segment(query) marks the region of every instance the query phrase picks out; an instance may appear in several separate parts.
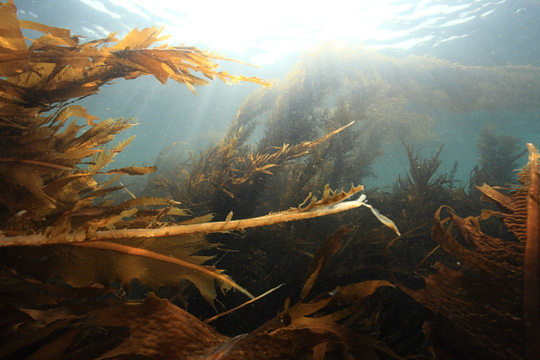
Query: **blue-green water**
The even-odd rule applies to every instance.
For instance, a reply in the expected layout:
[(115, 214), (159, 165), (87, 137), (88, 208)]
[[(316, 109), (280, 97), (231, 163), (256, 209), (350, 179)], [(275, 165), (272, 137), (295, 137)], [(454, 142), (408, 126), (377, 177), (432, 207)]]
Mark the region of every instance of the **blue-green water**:
[[(274, 9), (252, 6), (245, 2), (217, 3), (202, 7), (195, 5), (172, 5), (165, 2), (71, 1), (16, 1), (20, 17), (70, 29), (75, 33), (91, 38), (104, 37), (110, 32), (119, 31), (119, 38), (130, 29), (164, 25), (166, 34), (173, 35), (168, 44), (183, 43), (222, 53), (231, 58), (260, 65), (260, 69), (233, 63), (222, 64), (226, 71), (270, 79), (283, 79), (304, 51), (308, 51), (324, 41), (334, 41), (340, 44), (374, 48), (381, 53), (401, 58), (413, 55), (425, 55), (465, 65), (491, 66), (518, 65), (540, 65), (540, 3), (536, 1), (391, 1), (352, 8), (347, 2), (337, 3), (333, 9), (312, 4), (305, 4)], [(172, 82), (164, 86), (152, 78), (142, 78), (135, 81), (119, 81), (102, 89), (102, 93), (83, 101), (91, 113), (101, 117), (136, 117), (140, 125), (125, 132), (123, 136), (137, 135), (136, 139), (128, 149), (116, 158), (116, 164), (151, 163), (162, 149), (173, 142), (182, 143), (191, 150), (204, 148), (220, 139), (245, 98), (260, 86), (249, 84), (229, 86), (216, 81), (207, 86), (198, 88), (196, 97), (184, 86)], [(419, 145), (427, 156), (446, 140), (446, 145), (441, 158), (449, 169), (457, 159), (460, 163), (458, 177), (465, 182), (478, 157), (476, 139), (479, 130), (488, 124), (495, 124), (498, 132), (519, 137), (523, 142), (540, 143), (538, 114), (535, 109), (464, 113), (454, 113), (441, 109), (435, 109), (433, 130), (435, 137)], [(373, 167), (378, 176), (361, 180), (368, 187), (387, 186), (408, 169), (401, 143), (390, 143)]]

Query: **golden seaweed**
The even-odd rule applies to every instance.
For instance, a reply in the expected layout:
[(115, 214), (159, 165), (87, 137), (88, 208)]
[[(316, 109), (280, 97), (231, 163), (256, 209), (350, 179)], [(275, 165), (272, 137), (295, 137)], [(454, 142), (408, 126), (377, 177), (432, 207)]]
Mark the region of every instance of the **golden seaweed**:
[[(339, 349), (356, 358), (362, 354), (370, 354), (370, 358), (377, 358), (374, 349), (382, 352), (395, 359), (403, 359), (376, 339), (366, 335), (354, 333), (336, 322), (359, 308), (352, 305), (348, 310), (317, 316), (334, 298), (328, 295), (308, 303), (298, 303), (253, 331), (233, 337), (223, 335), (195, 317), (166, 300), (151, 294), (142, 303), (131, 304), (115, 301), (108, 301), (94, 304), (95, 308), (89, 311), (80, 310), (74, 305), (56, 309), (24, 309), (16, 310), (33, 321), (10, 329), (9, 336), (18, 336), (18, 340), (0, 347), (0, 357), (13, 356), (24, 350), (38, 357), (49, 356), (76, 355), (80, 358), (95, 358), (102, 359), (118, 356), (143, 356), (159, 359), (178, 357), (185, 359), (224, 359), (253, 358), (267, 360), (302, 354), (321, 360), (325, 353)], [(370, 284), (370, 289), (348, 291), (352, 296), (347, 303), (356, 304), (370, 297), (376, 289), (390, 284), (383, 282)], [(104, 330), (118, 336), (109, 338), (99, 336)], [(43, 347), (40, 342), (47, 338), (52, 339)], [(311, 336), (306, 338), (306, 330)]]
[(539, 307), (540, 299), (540, 287), (538, 281), (540, 278), (540, 266), (539, 262), (540, 254), (540, 208), (539, 204), (540, 194), (540, 183), (539, 156), (537, 148), (532, 144), (527, 144), (529, 152), (528, 175), (527, 213), (526, 228), (526, 241), (524, 253), (523, 274), (523, 316), (527, 341), (527, 356), (535, 356), (540, 350), (540, 346), (536, 341), (540, 335), (540, 311)]
[[(152, 75), (162, 82), (170, 78), (191, 88), (209, 82), (193, 74), (199, 72), (209, 79), (218, 78), (226, 82), (250, 81), (264, 85), (270, 84), (260, 79), (232, 75), (217, 70), (218, 66), (213, 60), (229, 60), (218, 54), (191, 47), (155, 45), (168, 37), (160, 36), (163, 29), (152, 28), (132, 31), (123, 39), (118, 41), (113, 33), (104, 39), (83, 43), (67, 29), (56, 28), (29, 21), (19, 21), (16, 17), (16, 8), (12, 0), (0, 5), (0, 19), (3, 24), (0, 57), (0, 99), (0, 124), (3, 130), (2, 155), (0, 159), (0, 172), (2, 176), (2, 187), (17, 189), (16, 193), (5, 191), (0, 200), (13, 214), (25, 209), (35, 218), (61, 213), (72, 205), (76, 198), (76, 194), (88, 190), (92, 185), (90, 176), (75, 182), (82, 187), (75, 190), (69, 181), (61, 180), (57, 183), (71, 186), (72, 194), (64, 194), (61, 200), (43, 190), (50, 182), (70, 176), (71, 172), (84, 173), (78, 166), (85, 158), (104, 152), (109, 154), (102, 158), (103, 164), (110, 162), (115, 152), (122, 151), (119, 147), (109, 150), (97, 148), (110, 142), (117, 133), (135, 124), (132, 120), (112, 119), (100, 121), (78, 105), (65, 105), (65, 101), (94, 94), (103, 84), (120, 77), (132, 79), (142, 75)], [(45, 33), (37, 39), (29, 39), (32, 43), (28, 47), (21, 31), (22, 27)], [(108, 172), (110, 174), (139, 174), (148, 173), (150, 169), (132, 167)], [(76, 125), (76, 119), (82, 117), (87, 120), (86, 126)], [(40, 115), (55, 108), (53, 115), (45, 116)]]
[[(5, 335), (18, 338), (16, 342), (0, 347), (0, 356), (14, 355), (24, 351), (40, 356), (45, 353), (59, 355), (87, 354), (90, 358), (108, 358), (112, 356), (143, 356), (166, 359), (172, 356), (188, 359), (236, 359), (240, 358), (277, 359), (287, 356), (303, 355), (315, 359), (323, 359), (327, 353), (338, 351), (355, 358), (366, 356), (377, 359), (376, 350), (396, 359), (403, 359), (381, 341), (367, 334), (357, 333), (338, 323), (342, 319), (365, 309), (364, 302), (372, 296), (378, 288), (392, 286), (388, 281), (369, 281), (348, 285), (323, 294), (308, 302), (300, 302), (290, 307), (286, 305), (285, 310), (273, 319), (248, 333), (230, 337), (222, 335), (195, 317), (164, 299), (159, 299), (152, 293), (142, 303), (129, 304), (119, 301), (94, 302), (87, 310), (74, 303), (63, 301), (62, 307), (46, 310), (27, 308), (17, 309), (32, 320), (12, 329)], [(339, 249), (340, 238), (350, 230), (345, 229), (335, 233), (318, 252), (321, 258), (318, 269)], [(158, 254), (143, 250), (144, 245), (140, 244), (136, 248), (122, 249), (123, 245), (114, 242), (80, 242), (83, 247), (99, 247), (104, 244), (111, 251), (118, 247), (122, 254), (132, 252), (153, 258)], [(94, 338), (102, 330), (121, 336)], [(317, 276), (312, 274), (302, 291), (311, 287)], [(40, 347), (40, 342), (47, 337), (50, 339), (45, 347)], [(64, 293), (71, 297), (76, 289), (67, 289)], [(327, 310), (329, 306), (335, 307), (340, 305), (346, 308)], [(327, 190), (326, 195), (331, 197), (331, 191)], [(311, 204), (310, 212), (317, 206)], [(336, 196), (340, 200), (344, 200), (344, 196)], [(212, 275), (217, 279), (219, 271)]]
[[(152, 191), (169, 196), (186, 205), (196, 214), (215, 213), (225, 216), (224, 211), (233, 211), (245, 216), (251, 213), (255, 204), (250, 197), (255, 196), (252, 192), (269, 177), (273, 175), (287, 164), (295, 159), (306, 156), (327, 141), (351, 126), (355, 122), (350, 122), (311, 141), (305, 141), (294, 145), (284, 144), (278, 147), (272, 147), (255, 154), (250, 147), (246, 149), (241, 142), (242, 132), (241, 128), (232, 138), (230, 133), (217, 145), (209, 149), (198, 157), (191, 156), (187, 161), (176, 168), (156, 175), (150, 179)], [(226, 203), (229, 207), (223, 210), (214, 205)]]
[[(102, 198), (126, 187), (113, 185), (122, 175), (145, 175), (155, 171), (156, 167), (133, 166), (109, 170), (103, 170), (134, 138), (129, 138), (113, 146), (106, 147), (117, 134), (135, 124), (134, 119), (98, 119), (81, 106), (67, 103), (75, 99), (95, 94), (101, 86), (117, 78), (133, 79), (143, 75), (151, 75), (163, 83), (170, 79), (186, 85), (194, 92), (194, 87), (209, 83), (199, 73), (207, 79), (217, 79), (232, 83), (247, 81), (269, 86), (269, 82), (253, 77), (236, 76), (220, 70), (214, 60), (230, 60), (221, 55), (192, 47), (159, 45), (167, 36), (161, 36), (163, 28), (134, 29), (119, 41), (114, 33), (105, 38), (84, 43), (68, 30), (17, 19), (14, 1), (0, 3), (0, 19), (2, 30), (0, 38), (0, 125), (2, 132), (0, 178), (3, 226), (2, 234), (18, 234), (24, 237), (31, 234), (40, 234), (47, 243), (59, 243), (76, 232), (90, 236), (104, 230), (117, 231), (160, 227), (164, 217), (189, 215), (188, 210), (177, 208), (178, 202), (150, 197), (139, 197), (114, 206)], [(135, 256), (176, 264), (176, 275), (158, 280), (148, 277), (150, 287), (173, 283), (186, 278), (196, 284), (205, 298), (211, 303), (216, 296), (214, 280), (223, 281), (223, 288), (235, 287), (249, 295), (245, 290), (211, 267), (205, 268), (201, 264), (211, 258), (193, 255), (199, 249), (212, 247), (200, 237), (196, 246), (185, 237), (181, 239), (185, 249), (172, 251), (173, 256), (165, 256), (148, 249), (140, 249), (119, 243), (94, 243), (92, 251), (102, 252), (106, 249), (123, 252), (124, 257), (112, 259), (102, 255), (101, 269), (87, 261), (92, 255), (82, 248), (43, 248), (53, 258), (68, 253), (73, 255), (65, 264), (42, 271), (41, 277), (59, 275), (68, 283), (82, 287), (93, 281), (102, 281), (105, 285), (116, 279), (105, 272), (118, 265), (117, 277), (126, 287), (134, 273), (136, 260), (130, 265)], [(24, 38), (21, 29), (31, 29), (44, 34), (36, 39)], [(43, 249), (30, 249), (22, 253), (30, 258)], [(97, 181), (97, 174), (108, 176), (109, 180)], [(79, 265), (86, 266), (85, 270), (74, 270)], [(190, 271), (177, 271), (191, 265)], [(33, 270), (40, 275), (38, 266)], [(78, 124), (80, 118), (87, 121)]]

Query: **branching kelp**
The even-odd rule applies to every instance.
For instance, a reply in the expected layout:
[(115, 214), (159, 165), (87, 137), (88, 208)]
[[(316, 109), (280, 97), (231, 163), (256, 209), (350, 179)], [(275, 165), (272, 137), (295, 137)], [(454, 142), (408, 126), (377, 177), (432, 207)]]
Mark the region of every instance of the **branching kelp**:
[(209, 149), (196, 158), (192, 156), (187, 162), (173, 169), (153, 177), (150, 181), (152, 190), (166, 194), (176, 200), (189, 205), (190, 210), (199, 215), (207, 213), (216, 213), (224, 216), (223, 211), (237, 211), (242, 216), (247, 216), (251, 214), (256, 203), (253, 192), (260, 191), (260, 187), (269, 176), (273, 176), (276, 171), (292, 160), (307, 155), (323, 143), (353, 124), (352, 122), (340, 127), (315, 140), (302, 142), (294, 145), (284, 144), (278, 147), (267, 148), (261, 153), (256, 153), (241, 143), (242, 130), (234, 137), (227, 136), (217, 145)]
[(520, 146), (520, 142), (518, 138), (508, 135), (496, 135), (494, 126), (487, 126), (483, 128), (478, 137), (478, 149), (480, 154), (479, 163), (473, 170), (470, 175), (469, 192), (479, 194), (475, 190), (475, 186), (480, 186), (484, 184), (497, 184), (504, 185), (512, 181), (513, 173), (515, 162), (525, 154), (526, 150), (518, 153)]
[[(227, 82), (250, 81), (265, 85), (270, 85), (263, 80), (230, 75), (216, 70), (218, 65), (212, 60), (224, 58), (218, 54), (202, 51), (192, 47), (151, 46), (166, 39), (168, 36), (159, 36), (163, 29), (133, 30), (119, 42), (113, 33), (105, 39), (82, 43), (66, 29), (55, 28), (33, 22), (17, 20), (15, 4), (11, 1), (0, 6), (0, 17), (2, 24), (0, 63), (1, 116), (2, 136), (0, 167), (2, 186), (10, 191), (3, 191), (0, 200), (11, 213), (28, 212), (24, 217), (40, 218), (55, 213), (61, 213), (72, 206), (82, 193), (88, 195), (88, 190), (97, 190), (101, 187), (93, 182), (92, 176), (111, 160), (127, 143), (109, 150), (97, 148), (113, 140), (114, 135), (135, 124), (132, 120), (110, 119), (99, 122), (83, 108), (77, 105), (66, 106), (65, 101), (95, 94), (100, 86), (116, 78), (132, 79), (142, 75), (152, 75), (163, 83), (170, 78), (191, 88), (208, 82), (191, 72), (199, 72), (209, 79), (218, 78)], [(45, 33), (28, 46), (20, 28), (36, 30)], [(95, 156), (90, 162), (96, 164), (83, 171), (78, 165), (91, 155)], [(76, 124), (76, 119), (81, 117), (87, 120), (85, 126)], [(54, 109), (53, 115), (41, 115)], [(131, 174), (141, 173), (132, 169)], [(69, 193), (68, 187), (76, 188)]]

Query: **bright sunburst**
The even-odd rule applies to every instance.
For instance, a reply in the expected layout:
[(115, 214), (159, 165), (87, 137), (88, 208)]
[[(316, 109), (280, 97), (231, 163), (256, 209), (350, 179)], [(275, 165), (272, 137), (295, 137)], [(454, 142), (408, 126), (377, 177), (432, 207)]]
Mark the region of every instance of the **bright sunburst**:
[[(318, 5), (311, 1), (278, 0), (271, 2), (264, 2), (241, 0), (225, 2), (221, 1), (200, 1), (182, 2), (171, 0), (80, 0), (84, 3), (117, 19), (121, 19), (127, 15), (135, 15), (158, 24), (166, 25), (166, 32), (172, 35), (171, 43), (201, 44), (214, 50), (239, 53), (252, 52), (251, 61), (260, 65), (267, 63), (271, 63), (289, 53), (307, 49), (322, 41), (353, 42), (385, 42), (384, 46), (406, 48), (433, 39), (429, 36), (416, 37), (411, 35), (420, 28), (457, 25), (492, 11), (489, 1), (479, 5), (474, 2), (446, 5), (433, 0), (408, 1), (396, 0), (365, 0), (349, 1), (339, 0)], [(395, 28), (391, 26), (399, 21), (415, 24), (409, 27)]]

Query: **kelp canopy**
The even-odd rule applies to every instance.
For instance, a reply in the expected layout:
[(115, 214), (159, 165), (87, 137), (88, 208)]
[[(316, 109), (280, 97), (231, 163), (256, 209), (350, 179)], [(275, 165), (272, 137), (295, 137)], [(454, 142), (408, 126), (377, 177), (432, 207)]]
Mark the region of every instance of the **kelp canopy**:
[[(129, 167), (104, 171), (104, 167), (129, 144), (131, 138), (111, 147), (105, 147), (118, 133), (135, 124), (133, 120), (111, 119), (100, 121), (80, 106), (68, 102), (97, 93), (100, 86), (117, 78), (133, 79), (143, 75), (152, 75), (163, 84), (170, 78), (191, 88), (208, 83), (198, 73), (209, 79), (217, 78), (227, 82), (249, 81), (268, 86), (269, 82), (253, 77), (234, 76), (219, 70), (213, 60), (228, 60), (217, 54), (198, 50), (194, 47), (155, 45), (166, 39), (157, 28), (132, 31), (118, 42), (113, 33), (106, 38), (83, 43), (68, 30), (17, 19), (14, 2), (0, 3), (0, 125), (2, 132), (0, 163), (0, 194), (2, 279), (11, 279), (23, 288), (21, 293), (2, 282), (4, 291), (22, 296), (15, 303), (32, 307), (48, 304), (52, 298), (63, 299), (67, 310), (70, 299), (106, 296), (112, 292), (103, 286), (118, 281), (127, 289), (131, 279), (135, 278), (156, 291), (162, 285), (177, 286), (182, 279), (192, 282), (207, 301), (213, 305), (216, 295), (216, 282), (222, 290), (233, 288), (252, 298), (251, 294), (214, 267), (201, 265), (212, 257), (196, 254), (214, 247), (203, 236), (208, 233), (225, 232), (332, 214), (367, 205), (377, 217), (391, 226), (392, 222), (365, 203), (365, 196), (353, 201), (346, 201), (362, 190), (362, 186), (353, 186), (349, 192), (334, 192), (327, 185), (320, 200), (310, 195), (296, 208), (251, 219), (232, 220), (232, 212), (225, 221), (210, 223), (208, 216), (177, 224), (178, 217), (190, 215), (177, 201), (154, 197), (135, 197), (115, 205), (103, 198), (125, 187), (113, 184), (123, 175), (142, 175), (152, 173), (157, 167)], [(175, 339), (189, 356), (199, 356), (195, 350), (180, 340), (197, 327), (210, 338), (209, 343), (200, 342), (200, 350), (213, 356), (222, 352), (218, 346), (227, 340), (184, 312), (168, 308), (167, 320), (174, 326), (176, 316), (187, 328)], [(317, 328), (324, 324), (326, 333), (348, 333), (333, 322), (344, 315), (332, 316), (328, 319), (307, 321), (307, 316), (325, 307), (332, 297), (312, 305), (300, 304), (287, 310), (287, 317), (297, 323), (290, 330)], [(22, 356), (27, 346), (45, 339), (47, 333), (38, 324), (36, 333), (28, 327), (13, 336), (24, 340), (14, 346), (2, 343), (1, 356)], [(160, 355), (143, 346), (134, 350), (138, 331), (132, 327), (130, 340), (113, 346), (105, 356), (123, 354)], [(70, 335), (37, 350), (32, 356), (40, 357), (46, 352), (51, 356), (61, 356), (70, 342), (79, 342)], [(107, 323), (95, 322), (96, 326), (123, 326), (134, 314), (123, 316), (120, 307), (112, 311), (119, 318), (111, 321), (111, 314), (101, 317)], [(317, 140), (305, 142), (290, 156), (296, 157), (343, 130), (345, 126)], [(51, 323), (40, 315), (56, 317), (53, 310), (40, 314), (28, 308), (31, 317), (45, 328)], [(36, 286), (44, 292), (35, 299), (26, 302), (24, 284)], [(160, 311), (168, 302), (157, 302), (151, 296), (143, 307), (151, 307), (144, 312)], [(47, 283), (53, 277), (60, 278), (65, 285), (76, 286), (75, 293)], [(366, 290), (351, 290), (351, 295), (366, 297), (380, 286), (390, 285), (383, 282)], [(35, 30), (44, 34), (37, 39), (24, 38), (22, 29)], [(284, 327), (281, 321), (261, 332), (265, 342), (271, 329)], [(245, 182), (255, 173), (269, 169), (262, 165), (247, 172)], [(302, 293), (307, 294), (317, 275), (315, 274)], [(73, 329), (65, 328), (73, 335), (80, 332), (76, 321)], [(286, 341), (294, 353), (299, 346), (295, 342)], [(255, 155), (250, 162), (260, 165), (263, 159)], [(153, 239), (166, 237), (159, 244)], [(96, 175), (109, 177), (101, 181)], [(103, 305), (88, 305), (97, 309)], [(96, 256), (95, 252), (109, 250)], [(34, 334), (27, 338), (27, 330)]]
[[(191, 74), (198, 71), (210, 80), (216, 77), (227, 82), (249, 81), (268, 86), (269, 82), (253, 77), (234, 76), (216, 70), (217, 64), (211, 60), (224, 57), (190, 47), (150, 46), (165, 39), (157, 29), (133, 30), (119, 42), (112, 34), (105, 39), (79, 44), (79, 38), (70, 34), (69, 30), (54, 28), (38, 23), (17, 20), (15, 4), (11, 1), (0, 7), (3, 31), (0, 59), (1, 95), (2, 156), (0, 160), (2, 217), (4, 221), (0, 246), (76, 243), (92, 240), (91, 244), (78, 246), (111, 250), (175, 264), (196, 271), (211, 282), (198, 288), (209, 301), (214, 299), (213, 280), (223, 281), (250, 296), (248, 292), (212, 268), (206, 269), (199, 266), (208, 257), (193, 257), (194, 264), (155, 253), (153, 248), (137, 249), (117, 242), (132, 238), (179, 237), (195, 234), (199, 236), (190, 246), (192, 253), (184, 249), (169, 250), (184, 258), (200, 249), (211, 247), (204, 239), (203, 234), (236, 230), (325, 215), (365, 205), (362, 199), (334, 207), (363, 189), (360, 185), (347, 193), (332, 192), (327, 186), (322, 200), (313, 199), (305, 206), (260, 218), (212, 223), (202, 223), (207, 217), (174, 227), (161, 220), (165, 217), (186, 216), (189, 212), (178, 207), (179, 203), (173, 200), (143, 197), (134, 198), (115, 206), (96, 200), (125, 186), (109, 186), (122, 175), (143, 175), (155, 171), (156, 167), (131, 167), (102, 171), (104, 166), (129, 144), (129, 139), (109, 149), (101, 146), (110, 142), (116, 134), (133, 125), (133, 120), (109, 119), (100, 122), (79, 105), (65, 105), (65, 101), (95, 94), (101, 85), (118, 77), (132, 79), (142, 75), (154, 75), (161, 83), (170, 78), (189, 87), (206, 84), (206, 80)], [(36, 30), (46, 34), (27, 44), (21, 28)], [(93, 178), (98, 174), (112, 176), (101, 183)], [(322, 142), (326, 137), (303, 146), (307, 149)], [(86, 169), (80, 167), (87, 158), (91, 158)], [(82, 125), (76, 121), (80, 118), (87, 119)], [(327, 137), (337, 134), (341, 129), (330, 133)], [(116, 243), (102, 242), (116, 239)]]
[[(333, 293), (311, 302), (305, 299), (328, 255), (321, 255), (311, 269), (299, 304), (286, 308), (280, 318), (256, 331), (240, 345), (238, 338), (228, 339), (184, 311), (152, 296), (136, 308), (123, 305), (106, 310), (111, 305), (119, 305), (114, 297), (128, 298), (108, 286), (116, 282), (129, 291), (133, 277), (156, 292), (162, 286), (178, 287), (185, 280), (191, 282), (208, 302), (214, 306), (216, 283), (221, 290), (235, 289), (252, 299), (252, 294), (214, 267), (202, 265), (213, 257), (197, 254), (216, 246), (206, 241), (205, 234), (232, 231), (334, 214), (362, 206), (368, 206), (377, 218), (398, 232), (391, 221), (365, 202), (365, 196), (347, 202), (362, 190), (363, 186), (352, 186), (350, 191), (332, 191), (327, 185), (320, 198), (310, 195), (298, 207), (250, 219), (232, 220), (232, 212), (224, 222), (209, 222), (209, 215), (180, 223), (179, 218), (191, 214), (177, 201), (156, 197), (135, 197), (117, 204), (106, 197), (126, 187), (115, 183), (122, 176), (150, 174), (156, 170), (155, 166), (133, 166), (104, 171), (105, 167), (132, 139), (107, 147), (117, 134), (135, 124), (133, 120), (115, 119), (100, 120), (72, 101), (95, 94), (102, 85), (116, 78), (134, 79), (142, 75), (152, 75), (163, 84), (170, 78), (193, 89), (208, 82), (201, 77), (235, 83), (247, 81), (269, 86), (268, 82), (254, 77), (248, 78), (218, 70), (214, 60), (228, 60), (219, 55), (191, 47), (159, 45), (161, 29), (132, 30), (119, 42), (112, 33), (107, 38), (84, 43), (68, 30), (17, 19), (13, 0), (0, 4), (0, 121), (2, 136), (0, 147), (0, 213), (2, 224), (0, 231), (2, 293), (9, 294), (1, 308), (11, 313), (2, 324), (8, 327), (5, 339), (21, 339), (15, 344), (3, 341), (0, 347), (1, 357), (65, 357), (87, 358), (129, 355), (165, 358), (172, 356), (222, 358), (229, 353), (235, 358), (260, 343), (273, 348), (279, 358), (283, 352), (293, 354), (304, 348), (322, 358), (329, 346), (355, 352), (356, 342), (362, 341), (362, 352), (372, 353), (371, 347), (398, 357), (378, 341), (357, 337), (335, 322), (359, 309), (353, 305), (349, 310), (319, 318), (310, 316), (324, 309), (333, 299)], [(378, 288), (391, 285), (382, 281), (343, 289), (339, 302), (359, 305)], [(316, 140), (302, 142), (288, 157), (297, 157), (345, 129), (348, 124)], [(269, 167), (263, 164), (266, 158), (255, 154), (241, 183)], [(101, 337), (104, 326), (121, 333), (119, 338), (87, 344), (95, 336)], [(167, 320), (170, 328), (147, 332), (142, 327)], [(22, 29), (36, 30), (44, 35), (35, 39), (25, 38)], [(317, 341), (304, 341), (304, 331), (313, 331)], [(156, 344), (139, 343), (142, 335)], [(10, 327), (20, 321), (19, 316), (25, 317), (23, 326)], [(284, 144), (281, 153), (288, 154), (289, 144)], [(330, 239), (335, 244), (342, 236), (338, 234)], [(76, 308), (84, 300), (86, 309)], [(194, 330), (200, 335), (189, 339)], [(61, 284), (50, 282), (58, 278)]]
[[(312, 51), (306, 52), (285, 78), (275, 82), (274, 86), (259, 89), (249, 96), (240, 108), (227, 133), (228, 138), (236, 138), (239, 144), (248, 143), (251, 135), (260, 136), (253, 152), (261, 153), (270, 147), (280, 147), (283, 141), (291, 143), (307, 140), (355, 121), (354, 125), (338, 139), (332, 139), (311, 156), (311, 162), (287, 177), (298, 177), (299, 181), (291, 184), (294, 188), (282, 198), (298, 200), (294, 195), (326, 183), (342, 186), (374, 176), (372, 164), (389, 150), (387, 144), (403, 142), (410, 145), (436, 137), (431, 130), (440, 112), (465, 114), (473, 112), (484, 112), (488, 115), (500, 111), (528, 112), (540, 110), (540, 68), (534, 66), (514, 65), (491, 67), (464, 65), (425, 56), (392, 57), (358, 46), (340, 46), (327, 42)], [(480, 168), (485, 166), (489, 159), (500, 158), (500, 152), (510, 152), (505, 156), (512, 157), (513, 148), (507, 147), (498, 152), (491, 149), (482, 150)], [(489, 176), (481, 176), (486, 181), (504, 167), (515, 166), (500, 159), (496, 166), (492, 162)], [(501, 142), (501, 147), (506, 139), (497, 139), (489, 144)]]
[[(384, 150), (384, 138), (400, 138), (406, 145), (429, 133), (430, 117), (414, 107), (418, 102), (459, 112), (503, 108), (538, 109), (538, 67), (471, 67), (423, 57), (395, 59), (362, 49), (324, 47), (307, 55), (284, 81), (270, 88), (267, 81), (221, 72), (214, 61), (230, 59), (191, 47), (162, 45), (162, 29), (133, 30), (120, 40), (114, 35), (88, 42), (66, 30), (17, 19), (14, 2), (0, 3), (0, 260), (0, 284), (3, 339), (0, 343), (0, 358), (101, 358), (270, 359), (397, 358), (414, 353), (416, 357), (435, 358), (524, 357), (524, 336), (537, 339), (537, 325), (538, 159), (532, 146), (529, 173), (520, 173), (521, 185), (507, 196), (487, 186), (479, 189), (501, 207), (501, 212), (487, 211), (478, 217), (459, 218), (462, 206), (444, 216), (446, 199), (462, 205), (467, 194), (454, 187), (453, 173), (439, 172), (441, 146), (431, 159), (423, 159), (411, 144), (404, 146), (412, 169), (391, 192), (370, 192), (367, 205), (362, 186), (352, 186), (349, 191), (333, 191), (327, 184), (345, 186), (371, 174), (370, 165)], [(266, 86), (248, 98), (220, 143), (161, 173), (157, 166), (133, 166), (109, 170), (105, 168), (132, 140), (110, 145), (116, 134), (136, 124), (133, 119), (98, 119), (72, 101), (98, 93), (99, 87), (117, 78), (133, 79), (149, 74), (164, 84), (169, 78), (193, 89), (216, 78), (233, 83), (248, 81)], [(261, 307), (271, 314), (270, 321), (248, 322), (246, 334), (236, 334), (241, 325), (227, 323), (229, 337), (210, 327), (236, 308), (202, 321), (186, 311), (201, 305), (191, 300), (203, 297), (215, 310), (223, 298), (217, 290), (236, 289), (232, 302), (267, 289), (291, 279), (295, 281), (280, 288), (287, 295)], [(378, 228), (358, 212), (293, 225), (288, 222), (335, 214), (364, 206), (385, 226)], [(118, 181), (120, 177), (152, 174), (145, 192), (134, 194)], [(516, 237), (487, 235), (483, 220), (496, 214)], [(222, 240), (239, 243), (247, 249), (233, 249), (219, 260), (236, 281), (211, 264)], [(261, 119), (265, 129), (257, 146), (247, 142)], [(372, 206), (384, 205), (404, 232)], [(403, 262), (423, 258), (410, 272), (392, 256)], [(44, 35), (31, 39), (23, 36), (30, 29)], [(253, 233), (244, 229), (282, 224)], [(491, 289), (499, 289), (496, 302), (489, 298)], [(428, 316), (411, 311), (422, 305)], [(332, 282), (323, 284), (324, 277), (332, 276)], [(335, 278), (347, 285), (335, 287)], [(524, 214), (525, 201), (532, 215)], [(529, 271), (521, 281), (523, 267)]]

